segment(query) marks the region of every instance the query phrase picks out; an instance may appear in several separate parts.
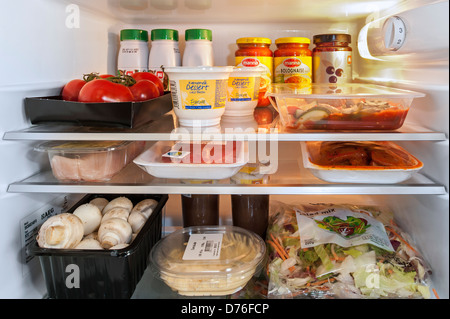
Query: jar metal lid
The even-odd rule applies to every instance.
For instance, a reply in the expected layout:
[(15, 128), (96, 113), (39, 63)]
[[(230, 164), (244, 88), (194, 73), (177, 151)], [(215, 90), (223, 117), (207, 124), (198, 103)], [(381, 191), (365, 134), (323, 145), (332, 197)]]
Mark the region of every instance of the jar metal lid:
[(135, 40), (148, 41), (148, 33), (146, 30), (132, 29), (124, 29), (120, 31), (120, 40)]
[(349, 34), (322, 34), (318, 35), (314, 35), (313, 40), (314, 44), (322, 43), (327, 42), (344, 42), (351, 43), (351, 35)]
[(193, 40), (207, 40), (212, 41), (212, 31), (208, 29), (187, 29), (185, 32), (185, 39), (186, 41)]
[(275, 44), (288, 43), (295, 43), (310, 44), (311, 42), (309, 38), (301, 37), (282, 37), (284, 38), (279, 38), (275, 40)]
[(262, 37), (243, 37), (245, 38), (240, 38), (236, 40), (236, 43), (239, 44), (247, 44), (258, 43), (267, 44), (271, 44), (271, 39)]
[(151, 39), (152, 41), (157, 40), (171, 40), (178, 41), (179, 37), (178, 36), (178, 32), (177, 30), (169, 29), (155, 29), (151, 30)]

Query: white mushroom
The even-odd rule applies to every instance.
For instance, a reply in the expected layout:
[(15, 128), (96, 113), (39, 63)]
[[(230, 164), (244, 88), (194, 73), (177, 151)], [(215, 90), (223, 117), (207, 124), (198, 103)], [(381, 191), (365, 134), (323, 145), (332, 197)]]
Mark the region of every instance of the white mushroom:
[(85, 238), (74, 248), (77, 249), (98, 249), (103, 250), (103, 248), (98, 240), (91, 238)]
[(109, 202), (106, 198), (101, 197), (97, 197), (97, 198), (92, 199), (89, 203), (96, 205), (99, 209), (102, 212), (104, 208)]
[(108, 249), (110, 250), (117, 249), (121, 249), (125, 248), (129, 246), (129, 244), (119, 244), (114, 246), (110, 248)]
[(95, 231), (91, 233), (85, 236), (84, 236), (83, 240), (86, 239), (93, 239), (98, 240), (98, 233), (99, 232)]
[(131, 226), (134, 233), (138, 233), (148, 219), (152, 213), (154, 209), (159, 203), (155, 200), (151, 199), (147, 199), (137, 203), (132, 210), (128, 218), (128, 222)]
[(108, 249), (116, 245), (125, 243), (126, 244), (130, 244), (132, 237), (132, 229), (129, 223), (119, 218), (112, 218), (103, 222), (100, 226), (98, 232), (98, 237), (102, 247)]
[(84, 229), (81, 219), (75, 215), (68, 213), (63, 213), (51, 217), (44, 222), (39, 231), (37, 238), (38, 246), (44, 248), (60, 248), (67, 249), (76, 247), (81, 241), (83, 237)]
[(111, 209), (115, 207), (121, 207), (129, 210), (130, 211), (131, 211), (133, 207), (133, 203), (128, 198), (121, 196), (122, 197), (118, 197), (112, 200), (103, 208), (102, 213), (103, 215)]
[(109, 219), (114, 218), (119, 218), (124, 220), (127, 221), (130, 214), (130, 212), (128, 209), (121, 207), (116, 207), (111, 209), (102, 216), (101, 223), (102, 223)]
[(101, 212), (97, 206), (93, 204), (87, 203), (76, 208), (73, 214), (80, 218), (83, 223), (84, 231), (84, 235), (87, 235), (97, 230), (100, 225), (102, 218)]

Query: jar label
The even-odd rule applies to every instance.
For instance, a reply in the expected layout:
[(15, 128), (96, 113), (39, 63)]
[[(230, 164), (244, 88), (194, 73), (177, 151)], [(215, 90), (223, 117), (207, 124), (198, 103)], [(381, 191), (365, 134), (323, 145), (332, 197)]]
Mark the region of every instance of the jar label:
[(290, 83), (311, 84), (312, 80), (312, 57), (284, 56), (286, 57), (274, 57), (274, 83)]
[(313, 59), (314, 79), (314, 83), (347, 83), (352, 82), (352, 51), (335, 51), (333, 52), (319, 52), (314, 54)]
[(260, 84), (260, 78), (250, 77), (229, 77), (228, 84), (228, 102), (249, 101), (254, 101), (258, 99), (259, 88)]
[(235, 58), (235, 65), (238, 67), (261, 67), (264, 69), (264, 73), (261, 75), (260, 86), (260, 91), (266, 91), (269, 87), (272, 82), (273, 62), (273, 57), (261, 56), (239, 56)]
[(220, 257), (221, 245), (222, 247), (223, 234), (191, 234), (185, 249), (182, 259), (185, 260), (210, 260), (219, 259)]
[(221, 79), (219, 80), (179, 80), (179, 87), (177, 87), (176, 81), (170, 81), (170, 87), (172, 92), (173, 106), (176, 108), (187, 110), (195, 110), (216, 109), (225, 107), (225, 105), (227, 94), (227, 79)]

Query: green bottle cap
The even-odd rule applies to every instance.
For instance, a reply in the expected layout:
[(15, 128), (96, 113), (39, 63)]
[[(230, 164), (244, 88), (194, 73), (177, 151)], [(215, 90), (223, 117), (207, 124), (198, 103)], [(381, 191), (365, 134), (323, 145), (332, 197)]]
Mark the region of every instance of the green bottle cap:
[(193, 40), (207, 40), (212, 41), (212, 31), (207, 29), (189, 29), (185, 31), (185, 39), (186, 41)]
[(148, 33), (146, 30), (130, 29), (125, 29), (120, 31), (120, 40), (135, 40), (148, 41)]
[(178, 32), (177, 30), (169, 29), (155, 29), (151, 30), (151, 40), (171, 40), (178, 41)]

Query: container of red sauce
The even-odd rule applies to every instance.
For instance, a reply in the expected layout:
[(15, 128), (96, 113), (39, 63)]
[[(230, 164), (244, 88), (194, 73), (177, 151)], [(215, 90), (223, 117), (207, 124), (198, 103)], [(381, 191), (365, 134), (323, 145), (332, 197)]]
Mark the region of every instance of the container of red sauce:
[(271, 39), (262, 37), (244, 37), (236, 40), (238, 48), (235, 53), (235, 66), (240, 67), (262, 67), (265, 71), (261, 77), (259, 95), (257, 107), (262, 107), (270, 105), (270, 101), (265, 96), (266, 92), (273, 80), (273, 53), (270, 47), (272, 42)]
[(335, 83), (339, 84), (352, 82), (352, 49), (349, 45), (351, 42), (351, 35), (347, 34), (322, 34), (313, 36), (313, 42), (316, 46), (313, 50), (313, 83)]
[(302, 37), (285, 37), (274, 40), (277, 48), (274, 52), (274, 83), (297, 83), (307, 85), (312, 84), (312, 51), (309, 49), (310, 39)]

